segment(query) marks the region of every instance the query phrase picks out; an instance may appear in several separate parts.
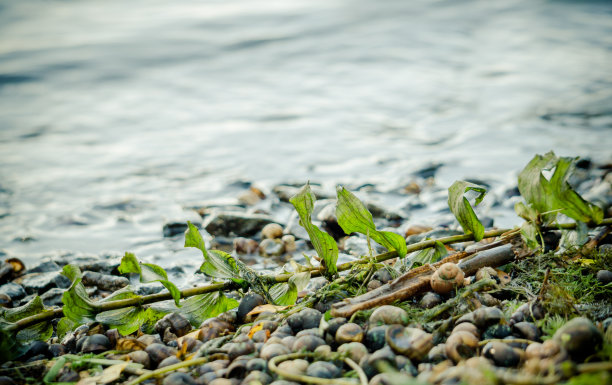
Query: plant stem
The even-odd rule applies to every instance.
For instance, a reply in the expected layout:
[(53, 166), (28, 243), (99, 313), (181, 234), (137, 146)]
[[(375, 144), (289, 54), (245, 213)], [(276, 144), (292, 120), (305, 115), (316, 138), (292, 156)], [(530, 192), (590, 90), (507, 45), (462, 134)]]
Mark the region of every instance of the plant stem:
[[(164, 292), (155, 294), (126, 299), (95, 304), (96, 311), (100, 312), (133, 306), (137, 306), (172, 299), (171, 293)], [(7, 327), (7, 331), (18, 331), (35, 324), (64, 316), (62, 308), (46, 311), (24, 318)], [(407, 252), (409, 253), (435, 246), (435, 243), (449, 244), (470, 241), (474, 239), (473, 234), (463, 234), (418, 242), (407, 246)], [(236, 288), (235, 283), (227, 282), (186, 289), (181, 291), (181, 298), (218, 291), (224, 291)], [(372, 258), (366, 257), (357, 260), (338, 265), (338, 271), (346, 271), (358, 265), (372, 263)], [(287, 282), (293, 273), (286, 273), (273, 276), (261, 276), (263, 280), (278, 283)], [(396, 250), (376, 255), (374, 259), (377, 263), (398, 257)], [(541, 230), (576, 229), (576, 223), (567, 223), (554, 226), (542, 227)], [(514, 229), (498, 229), (485, 232), (483, 238), (491, 238), (499, 236)], [(321, 276), (323, 271), (318, 267), (308, 269), (313, 277)], [(605, 226), (612, 225), (612, 218), (606, 218), (597, 226)]]
[(344, 359), (344, 362), (355, 371), (358, 375), (361, 385), (368, 385), (368, 379), (365, 373), (361, 367), (354, 361), (348, 357)]

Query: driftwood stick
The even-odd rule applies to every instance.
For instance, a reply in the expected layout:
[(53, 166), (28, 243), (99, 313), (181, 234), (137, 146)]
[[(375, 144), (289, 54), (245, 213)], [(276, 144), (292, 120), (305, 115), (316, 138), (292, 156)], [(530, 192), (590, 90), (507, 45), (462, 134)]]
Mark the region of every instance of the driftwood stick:
[[(495, 267), (511, 262), (515, 257), (513, 246), (507, 243), (511, 241), (515, 235), (500, 241), (486, 246), (485, 250), (480, 250), (468, 253), (462, 252), (454, 254), (432, 265), (425, 265), (410, 271), (393, 281), (371, 292), (333, 305), (330, 314), (335, 317), (349, 317), (357, 311), (368, 309), (406, 299), (430, 287), (430, 277), (438, 267), (447, 262), (457, 262), (469, 256), (474, 256), (458, 264), (467, 275), (474, 274), (479, 268), (487, 266)], [(498, 247), (490, 248), (493, 244)]]

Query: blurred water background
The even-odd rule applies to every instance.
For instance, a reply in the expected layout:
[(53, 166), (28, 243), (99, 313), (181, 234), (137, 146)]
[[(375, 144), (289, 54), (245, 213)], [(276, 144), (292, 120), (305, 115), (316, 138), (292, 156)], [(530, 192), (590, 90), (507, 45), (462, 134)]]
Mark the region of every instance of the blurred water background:
[(268, 189), (278, 183), (315, 181), (331, 188), (337, 183), (373, 184), (378, 191), (391, 191), (409, 182), (416, 171), (436, 165), (435, 184), (445, 189), (456, 179), (477, 178), (501, 189), (513, 186), (517, 173), (534, 154), (555, 150), (559, 155), (588, 157), (596, 161), (609, 161), (612, 151), (612, 2), (519, 0), (500, 1), (310, 0), (277, 1), (243, 0), (202, 1), (136, 0), (4, 0), (0, 2), (0, 249), (7, 256), (21, 257), (28, 263), (59, 253), (119, 253), (128, 250), (164, 265), (181, 264), (182, 239), (162, 237), (162, 226), (169, 220), (191, 218), (185, 207), (236, 198), (240, 189), (235, 181), (250, 181)]

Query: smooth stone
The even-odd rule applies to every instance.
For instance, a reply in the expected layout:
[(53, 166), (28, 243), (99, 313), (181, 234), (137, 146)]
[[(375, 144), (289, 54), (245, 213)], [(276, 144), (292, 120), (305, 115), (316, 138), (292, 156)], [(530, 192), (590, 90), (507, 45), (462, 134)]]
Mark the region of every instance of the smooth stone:
[(170, 222), (165, 224), (164, 223), (162, 232), (164, 237), (172, 237), (176, 235), (183, 234), (188, 228), (188, 227), (187, 223), (183, 222)]
[(256, 214), (246, 214), (238, 212), (218, 212), (210, 215), (201, 226), (209, 233), (214, 236), (234, 236), (248, 237), (256, 235), (266, 224), (274, 223), (274, 220), (268, 216)]
[(40, 296), (45, 306), (52, 307), (56, 306), (61, 308), (63, 305), (62, 297), (66, 289), (57, 288), (53, 288), (40, 295)]
[(65, 289), (71, 286), (71, 280), (57, 272), (47, 272), (43, 273), (30, 273), (22, 276), (15, 280), (15, 282), (23, 286), (27, 294), (33, 294), (35, 293), (39, 295), (53, 288), (61, 288)]
[(598, 346), (602, 343), (603, 337), (601, 333), (593, 323), (589, 319), (582, 317), (578, 317), (569, 321), (555, 332), (553, 339), (560, 343), (567, 351), (574, 360), (581, 361), (590, 355), (594, 353)]
[(174, 372), (165, 377), (162, 383), (164, 385), (197, 385), (197, 383), (189, 374), (180, 372)]
[(596, 277), (599, 282), (603, 285), (605, 285), (611, 282), (612, 282), (612, 271), (606, 270), (599, 270), (597, 273)]
[(0, 294), (6, 295), (10, 298), (13, 303), (20, 300), (26, 296), (27, 294), (22, 285), (12, 282), (10, 282), (0, 286)]
[(390, 305), (384, 305), (377, 308), (370, 316), (369, 321), (370, 326), (378, 326), (382, 324), (389, 325), (395, 324), (399, 324), (406, 325), (408, 321), (408, 315), (406, 311), (398, 307)]
[(100, 290), (109, 291), (115, 291), (129, 285), (129, 279), (125, 277), (108, 275), (90, 271), (84, 271), (82, 278), (83, 285), (88, 286), (92, 286), (96, 287)]
[(321, 361), (316, 361), (308, 366), (306, 373), (308, 376), (322, 378), (327, 378), (329, 379), (338, 377), (342, 371), (338, 367), (333, 364), (329, 362)]
[(261, 241), (259, 245), (259, 255), (266, 257), (279, 256), (283, 254), (285, 250), (284, 245), (281, 240), (275, 239), (270, 239), (268, 238)]

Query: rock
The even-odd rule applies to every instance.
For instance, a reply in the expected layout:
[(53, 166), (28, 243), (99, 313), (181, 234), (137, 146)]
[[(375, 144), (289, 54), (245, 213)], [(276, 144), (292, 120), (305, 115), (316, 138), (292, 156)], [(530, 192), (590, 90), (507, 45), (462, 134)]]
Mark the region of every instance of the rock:
[(282, 236), (281, 240), (283, 244), (286, 253), (291, 253), (297, 250), (297, 246), (296, 241), (294, 236), (290, 234), (287, 234)]
[(302, 330), (307, 329), (318, 328), (322, 317), (322, 313), (314, 309), (310, 308), (306, 308), (297, 313), (291, 315), (287, 318), (287, 322), (295, 334), (296, 333)]
[(0, 293), (8, 296), (14, 304), (26, 296), (26, 292), (22, 286), (13, 282), (10, 282), (0, 286)]
[(261, 371), (252, 371), (246, 376), (242, 382), (242, 384), (249, 385), (253, 383), (256, 384), (268, 385), (272, 380), (272, 377), (271, 377), (267, 374)]
[(96, 287), (100, 290), (109, 291), (113, 292), (122, 288), (129, 285), (129, 279), (125, 277), (108, 275), (90, 271), (85, 271), (82, 277), (82, 281), (85, 286), (91, 286)]
[(268, 238), (261, 241), (259, 245), (259, 254), (264, 257), (280, 256), (285, 252), (284, 245), (282, 241), (278, 239), (270, 239)]
[(362, 238), (358, 236), (351, 236), (344, 241), (344, 251), (347, 253), (357, 257), (365, 256), (369, 254), (369, 248), (368, 250), (367, 240)]
[(377, 326), (383, 324), (390, 325), (395, 324), (399, 324), (406, 325), (408, 321), (408, 315), (406, 311), (398, 307), (389, 305), (384, 305), (377, 308), (371, 315), (369, 321), (370, 326)]
[(197, 383), (189, 374), (180, 372), (174, 372), (165, 377), (162, 383), (164, 385), (197, 385)]
[(138, 350), (128, 353), (128, 356), (132, 362), (136, 363), (141, 364), (146, 368), (150, 368), (150, 360), (149, 356), (145, 351), (141, 350)]
[(48, 272), (44, 273), (29, 273), (16, 279), (15, 282), (21, 285), (25, 289), (26, 293), (31, 294), (35, 293), (39, 295), (53, 288), (61, 288), (66, 289), (71, 285), (71, 281), (66, 276), (62, 275), (58, 272)]
[(258, 242), (252, 239), (248, 238), (240, 237), (236, 237), (233, 241), (233, 249), (239, 254), (253, 254), (258, 251), (259, 246)]
[(483, 349), (483, 356), (490, 359), (494, 362), (496, 366), (509, 367), (513, 367), (517, 366), (520, 361), (520, 355), (511, 347), (507, 344), (500, 342), (494, 342), (496, 341), (487, 343)]
[(162, 360), (158, 365), (158, 369), (164, 367), (176, 364), (182, 361), (175, 356), (171, 356)]
[(350, 342), (361, 342), (364, 337), (364, 333), (362, 328), (358, 325), (354, 323), (347, 323), (340, 326), (337, 331), (335, 335), (335, 340), (339, 345)]
[(276, 223), (270, 223), (263, 227), (262, 232), (261, 230), (262, 238), (263, 239), (277, 239), (282, 237), (283, 235), (283, 227)]
[(292, 351), (296, 352), (305, 351), (311, 352), (315, 350), (318, 346), (325, 345), (325, 341), (320, 337), (313, 335), (302, 335), (295, 340), (292, 346)]
[(170, 331), (178, 337), (182, 337), (191, 331), (192, 327), (189, 321), (185, 317), (180, 314), (175, 312), (168, 314), (161, 319), (155, 324), (155, 328), (156, 332), (163, 336), (165, 330), (170, 329)]
[(608, 270), (599, 270), (597, 273), (597, 280), (603, 285), (605, 285), (611, 282), (612, 282), (612, 272)]
[(238, 307), (237, 314), (237, 319), (239, 323), (243, 323), (245, 319), (247, 314), (256, 307), (262, 305), (266, 303), (265, 299), (259, 294), (254, 293), (250, 292), (243, 297), (240, 302)]
[(176, 235), (183, 234), (188, 228), (188, 224), (184, 222), (172, 222), (164, 224), (163, 229), (163, 236), (166, 237), (172, 237)]
[(81, 350), (82, 353), (101, 353), (111, 349), (111, 344), (109, 339), (105, 335), (99, 334), (93, 334), (93, 335), (85, 337)]
[(151, 361), (153, 365), (151, 366), (156, 367), (163, 360), (168, 357), (177, 355), (177, 350), (167, 346), (160, 343), (154, 343), (147, 346), (145, 350), (148, 354)]
[(274, 357), (281, 355), (287, 354), (291, 353), (290, 352), (289, 348), (281, 344), (266, 344), (263, 348), (260, 353), (260, 357), (265, 360), (268, 361)]
[(56, 272), (62, 270), (62, 267), (54, 261), (44, 261), (30, 269), (27, 270), (28, 273), (41, 273)]
[(358, 363), (362, 358), (368, 354), (368, 350), (362, 343), (358, 342), (351, 342), (340, 345), (337, 349), (338, 353), (343, 353), (345, 354), (354, 361)]
[(404, 355), (410, 359), (421, 360), (429, 351), (433, 346), (433, 336), (429, 333), (427, 333), (422, 330), (416, 328), (406, 327), (399, 325), (391, 325), (386, 332), (386, 340), (389, 345), (396, 353)]
[(366, 333), (365, 340), (365, 345), (371, 352), (376, 351), (384, 347), (386, 342), (386, 331), (389, 325), (376, 326), (372, 328), (372, 324)]
[(239, 213), (235, 212), (217, 212), (209, 216), (204, 222), (202, 226), (208, 233), (214, 236), (237, 236), (248, 237), (256, 235), (264, 226), (274, 222), (270, 217), (264, 215)]
[(56, 288), (52, 288), (41, 295), (40, 296), (45, 306), (52, 307), (54, 306), (61, 307), (63, 306), (62, 297), (65, 289)]
[(338, 367), (333, 364), (329, 362), (321, 361), (316, 361), (308, 366), (306, 373), (308, 376), (322, 378), (327, 378), (329, 379), (338, 377), (342, 371)]
[(602, 343), (603, 337), (601, 333), (593, 323), (589, 319), (582, 317), (578, 317), (571, 320), (556, 331), (553, 337), (570, 355), (574, 360), (581, 361), (595, 352), (598, 346)]
[(301, 375), (305, 373), (309, 365), (309, 361), (302, 359), (296, 359), (284, 361), (278, 365), (279, 369), (283, 370), (290, 373), (295, 374)]

